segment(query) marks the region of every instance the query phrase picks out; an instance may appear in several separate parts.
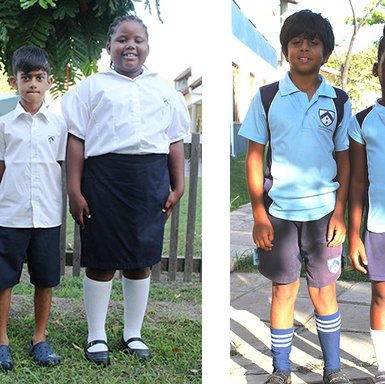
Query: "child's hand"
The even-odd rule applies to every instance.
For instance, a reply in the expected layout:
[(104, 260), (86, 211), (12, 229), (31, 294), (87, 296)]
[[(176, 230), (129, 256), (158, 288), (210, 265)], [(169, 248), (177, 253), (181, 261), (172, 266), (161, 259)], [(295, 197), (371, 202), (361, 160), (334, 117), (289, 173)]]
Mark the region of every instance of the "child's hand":
[(274, 234), (274, 230), (269, 219), (266, 216), (266, 218), (255, 220), (253, 230), (253, 239), (257, 247), (261, 248), (267, 251), (272, 250), (273, 246)]
[(85, 218), (90, 219), (91, 217), (90, 211), (87, 202), (83, 196), (84, 195), (78, 195), (80, 196), (73, 197), (69, 199), (70, 211), (71, 214), (76, 223), (83, 229), (85, 228)]
[(162, 209), (162, 213), (166, 213), (166, 220), (168, 219), (171, 214), (173, 208), (179, 201), (183, 194), (176, 191), (171, 191)]
[(367, 270), (366, 267), (368, 264), (365, 248), (363, 243), (361, 239), (360, 238), (356, 239), (350, 239), (349, 237), (349, 253), (348, 257), (351, 263), (357, 271), (361, 272), (362, 273), (367, 274)]
[(333, 214), (329, 222), (328, 231), (327, 235), (328, 247), (335, 247), (340, 245), (344, 242), (346, 234), (346, 228), (344, 220), (342, 216), (335, 214)]

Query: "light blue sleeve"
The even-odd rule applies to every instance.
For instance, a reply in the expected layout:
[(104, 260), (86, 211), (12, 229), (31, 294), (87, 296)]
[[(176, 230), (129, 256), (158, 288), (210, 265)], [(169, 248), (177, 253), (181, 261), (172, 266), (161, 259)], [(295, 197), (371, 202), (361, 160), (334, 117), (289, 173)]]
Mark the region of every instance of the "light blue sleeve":
[(361, 128), (357, 120), (356, 116), (355, 116), (351, 119), (348, 132), (349, 135), (352, 139), (360, 144), (365, 144), (364, 138), (363, 137)]
[(340, 124), (336, 129), (337, 129), (336, 134), (334, 139), (335, 151), (343, 151), (349, 149), (348, 129), (350, 122), (352, 118), (351, 117), (352, 113), (351, 112), (351, 104), (349, 99), (345, 102), (344, 107), (344, 115), (342, 120)]
[(5, 123), (2, 121), (0, 121), (0, 160), (4, 160), (6, 147), (5, 139), (4, 135)]
[(260, 92), (258, 91), (254, 97), (251, 102), (247, 113), (239, 131), (238, 134), (252, 141), (262, 144), (267, 144), (268, 140), (268, 132), (266, 116), (262, 103)]

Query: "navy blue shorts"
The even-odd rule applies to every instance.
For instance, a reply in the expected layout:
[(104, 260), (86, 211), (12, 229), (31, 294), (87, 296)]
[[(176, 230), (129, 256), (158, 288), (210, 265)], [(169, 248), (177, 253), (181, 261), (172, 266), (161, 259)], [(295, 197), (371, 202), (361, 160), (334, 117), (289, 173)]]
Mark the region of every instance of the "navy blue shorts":
[(364, 233), (363, 239), (368, 262), (367, 268), (368, 272), (368, 276), (371, 280), (376, 281), (385, 281), (385, 264), (384, 260), (385, 240), (385, 233), (376, 233), (366, 230)]
[(60, 226), (52, 228), (16, 228), (0, 227), (0, 291), (15, 286), (20, 280), (23, 264), (23, 260), (26, 259), (30, 276), (30, 282), (37, 287), (50, 288), (58, 285), (60, 281)]
[(282, 284), (290, 284), (296, 281), (300, 277), (302, 261), (304, 261), (306, 272), (307, 281), (309, 286), (319, 288), (327, 286), (336, 281), (340, 275), (341, 271), (341, 264), (342, 246), (332, 247), (328, 247), (327, 235), (328, 225), (332, 212), (321, 219), (312, 221), (304, 222), (290, 221), (277, 218), (268, 214), (269, 219), (274, 229), (274, 234), (273, 249), (270, 251), (265, 251), (259, 248), (257, 250), (259, 258), (259, 272), (274, 282)]
[(85, 228), (81, 230), (81, 266), (96, 269), (106, 270), (121, 269), (139, 269), (152, 266), (160, 261), (162, 252), (164, 228), (166, 216), (162, 211), (170, 190), (168, 163), (168, 156), (164, 154), (135, 155), (108, 154), (89, 158), (85, 161), (82, 182), (82, 192), (90, 208), (91, 218), (85, 220)]

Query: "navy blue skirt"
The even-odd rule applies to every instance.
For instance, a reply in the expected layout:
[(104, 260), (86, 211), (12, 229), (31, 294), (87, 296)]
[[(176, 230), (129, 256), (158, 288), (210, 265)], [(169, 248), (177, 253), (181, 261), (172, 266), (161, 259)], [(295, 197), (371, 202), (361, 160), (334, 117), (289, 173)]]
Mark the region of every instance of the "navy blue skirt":
[(107, 154), (101, 156), (91, 157), (85, 160), (82, 182), (82, 192), (90, 208), (91, 218), (85, 222), (85, 228), (81, 230), (81, 266), (98, 269), (135, 269), (149, 267), (159, 262), (161, 258), (164, 230), (166, 215), (162, 211), (163, 206), (167, 199), (169, 192), (168, 156), (164, 154), (134, 155)]

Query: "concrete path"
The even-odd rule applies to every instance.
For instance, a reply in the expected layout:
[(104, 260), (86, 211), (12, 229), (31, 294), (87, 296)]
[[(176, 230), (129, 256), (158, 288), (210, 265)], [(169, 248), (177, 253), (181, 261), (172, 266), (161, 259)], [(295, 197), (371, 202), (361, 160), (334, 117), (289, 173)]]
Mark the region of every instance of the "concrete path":
[[(271, 370), (269, 315), (271, 299), (271, 282), (258, 273), (239, 273), (231, 272), (231, 307), (230, 311), (231, 321), (231, 343), (230, 382), (236, 384), (263, 384)], [(376, 369), (376, 363), (370, 337), (369, 326), (370, 283), (338, 281), (337, 286), (337, 295), (342, 318), (341, 347), (341, 355), (342, 369), (355, 384), (364, 383), (373, 383), (372, 378)], [(323, 360), (316, 331), (312, 305), (307, 292), (305, 279), (301, 279), (301, 286), (295, 309), (295, 334), (291, 356), (292, 366), (292, 384), (309, 383), (322, 383)], [(230, 264), (233, 265), (234, 258), (250, 253), (254, 247), (251, 239), (252, 219), (249, 204), (231, 213), (231, 253)]]

